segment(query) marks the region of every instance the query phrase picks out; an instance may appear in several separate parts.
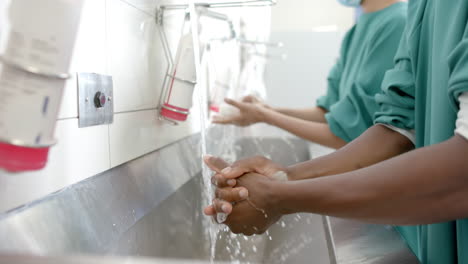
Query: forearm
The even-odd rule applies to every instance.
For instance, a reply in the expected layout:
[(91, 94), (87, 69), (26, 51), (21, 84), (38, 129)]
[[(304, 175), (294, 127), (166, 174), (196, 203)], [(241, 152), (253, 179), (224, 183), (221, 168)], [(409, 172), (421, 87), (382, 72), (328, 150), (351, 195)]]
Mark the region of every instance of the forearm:
[(319, 144), (337, 149), (347, 144), (346, 142), (332, 133), (330, 129), (328, 124), (324, 123), (320, 123), (311, 121), (307, 121), (297, 118), (289, 116), (270, 110), (266, 110), (264, 113), (264, 118), (265, 122), (271, 125), (276, 126), (283, 129), (288, 131), (302, 138)]
[(410, 140), (398, 133), (381, 125), (377, 125), (370, 128), (358, 138), (335, 152), (331, 154), (302, 163), (289, 167), (287, 171), (290, 180), (296, 180), (312, 178), (338, 174), (355, 170), (366, 167), (401, 154), (413, 149), (414, 147)]
[(468, 163), (466, 159), (468, 155), (468, 141), (459, 136), (455, 137), (443, 143), (411, 152), (378, 164), (359, 170), (334, 176), (276, 184), (273, 191), (276, 195), (278, 204), (284, 213), (307, 212), (364, 220), (376, 223), (405, 225), (414, 224), (426, 224), (468, 217)]
[(318, 122), (323, 123), (327, 123), (327, 120), (325, 118), (326, 110), (320, 107), (315, 107), (311, 108), (296, 109), (290, 108), (271, 108), (275, 111), (282, 114), (304, 120)]

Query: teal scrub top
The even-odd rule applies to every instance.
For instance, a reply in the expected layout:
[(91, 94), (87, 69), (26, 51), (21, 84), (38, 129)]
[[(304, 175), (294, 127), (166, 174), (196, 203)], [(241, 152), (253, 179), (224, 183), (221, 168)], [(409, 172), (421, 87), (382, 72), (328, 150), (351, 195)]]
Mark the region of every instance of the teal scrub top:
[(329, 74), (327, 94), (317, 99), (317, 106), (321, 107), (328, 111), (325, 117), (332, 131), (335, 135), (348, 142), (358, 137), (368, 128), (373, 125), (375, 111), (379, 109), (374, 97), (377, 93), (381, 91), (380, 87), (386, 71), (394, 66), (393, 59), (396, 53), (406, 22), (407, 3), (399, 2), (379, 11), (363, 14), (357, 23), (346, 35), (342, 43), (339, 59)]
[[(417, 147), (421, 147), (439, 143), (453, 137), (458, 109), (457, 97), (468, 89), (468, 0), (410, 0), (408, 8), (408, 23), (395, 59), (395, 67), (386, 73), (383, 83), (383, 93), (376, 96), (376, 100), (380, 106), (380, 110), (375, 114), (375, 122), (387, 124), (406, 129), (415, 129), (416, 135)], [(468, 221), (461, 219), (453, 222), (397, 228), (406, 240), (413, 251), (423, 264), (468, 264)]]

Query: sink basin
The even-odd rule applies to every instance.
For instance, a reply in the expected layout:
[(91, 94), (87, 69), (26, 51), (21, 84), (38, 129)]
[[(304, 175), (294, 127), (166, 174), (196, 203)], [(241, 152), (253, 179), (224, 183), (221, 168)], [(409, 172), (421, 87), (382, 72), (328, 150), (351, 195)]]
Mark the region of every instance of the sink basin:
[[(338, 232), (347, 234), (334, 250), (332, 237), (322, 216), (311, 214), (302, 214), (286, 216), (263, 235), (248, 237), (233, 234), (221, 226), (214, 225), (209, 218), (202, 215), (204, 187), (201, 172), (200, 135), (194, 135), (162, 149), (91, 178), (34, 202), (0, 215), (0, 263), (108, 263), (179, 263), (194, 262), (201, 263), (209, 261), (212, 255), (209, 231), (215, 228), (219, 229), (214, 257), (216, 261), (248, 263), (299, 263), (332, 264), (336, 263), (335, 255), (346, 263), (395, 263), (382, 261), (382, 257), (367, 258), (365, 254), (372, 252), (372, 243), (377, 243), (379, 237), (393, 237), (393, 245), (385, 251), (385, 241), (380, 240), (379, 256), (406, 255), (408, 261), (397, 263), (418, 263), (390, 228), (375, 226), (371, 230), (378, 230), (376, 239), (363, 239), (366, 233), (355, 231), (366, 225), (353, 223), (349, 230), (346, 220), (333, 222)], [(209, 153), (222, 156), (232, 160), (262, 154), (285, 166), (310, 159), (309, 145), (300, 139), (281, 136), (255, 136), (243, 135), (230, 142), (210, 140), (208, 146)], [(225, 127), (210, 130), (208, 138), (222, 138), (230, 133)], [(84, 259), (71, 257), (55, 258), (51, 256), (73, 256), (78, 255), (90, 256)], [(144, 257), (151, 260), (129, 260), (129, 258)], [(359, 234), (358, 240), (353, 240), (353, 234)], [(368, 247), (366, 251), (360, 252), (363, 246)], [(104, 257), (117, 257), (111, 261)], [(393, 236), (382, 236), (382, 234), (393, 234)], [(34, 257), (22, 257), (26, 254)]]
[[(163, 149), (86, 180), (61, 191), (0, 216), (0, 253), (9, 254), (57, 255), (83, 255), (136, 256), (207, 261), (211, 257), (209, 229), (214, 225), (210, 219), (202, 215), (202, 194), (205, 188), (202, 180), (199, 147), (200, 136), (193, 136)], [(313, 259), (316, 264), (330, 263), (329, 253), (321, 216), (309, 214), (285, 217), (266, 234), (259, 236), (248, 237), (233, 234), (220, 226), (215, 253), (215, 261), (235, 261), (255, 263), (301, 263)], [(284, 165), (309, 159), (308, 147), (301, 140), (286, 138), (255, 138), (243, 137), (235, 141), (235, 158), (263, 154)], [(213, 142), (209, 148), (211, 153), (222, 153), (222, 145)], [(210, 136), (217, 136), (212, 133), (223, 133), (223, 130), (212, 130)]]

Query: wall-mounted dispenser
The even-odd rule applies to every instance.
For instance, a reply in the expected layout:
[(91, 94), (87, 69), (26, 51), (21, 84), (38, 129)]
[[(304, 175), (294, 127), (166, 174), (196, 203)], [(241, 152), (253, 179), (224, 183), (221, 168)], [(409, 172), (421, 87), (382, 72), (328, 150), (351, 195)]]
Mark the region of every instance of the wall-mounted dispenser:
[(229, 42), (211, 42), (207, 47), (208, 63), (208, 78), (209, 82), (208, 95), (210, 107), (210, 112), (219, 113), (220, 107), (223, 103), (226, 97), (231, 96), (229, 93), (233, 91), (237, 85), (240, 67), (240, 50), (236, 42), (233, 41)]
[(16, 172), (42, 169), (47, 163), (49, 149), (55, 143), (54, 132), (63, 91), (66, 81), (70, 76), (68, 72), (79, 25), (83, 0), (14, 0), (7, 3), (6, 7), (0, 41), (0, 168), (12, 172)]
[[(162, 5), (156, 9), (156, 20), (164, 49), (166, 58), (168, 62), (168, 67), (161, 91), (159, 106), (159, 118), (168, 121), (175, 126), (181, 121), (187, 120), (189, 111), (192, 106), (194, 88), (197, 83), (197, 73), (196, 69), (200, 62), (196, 62), (195, 56), (199, 53), (195, 53), (195, 49), (199, 49), (202, 54), (207, 43), (199, 43), (199, 41), (194, 46), (194, 39), (199, 40), (199, 35), (192, 31), (196, 31), (196, 27), (191, 30), (190, 19), (191, 14), (196, 15), (196, 14), (227, 22), (229, 26), (230, 35), (227, 39), (236, 39), (236, 34), (232, 22), (227, 15), (209, 10), (209, 8), (226, 8), (247, 6), (252, 7), (272, 6), (276, 4), (276, 0), (246, 0), (242, 1), (233, 1), (209, 3), (195, 3), (193, 13), (189, 11), (189, 4)], [(174, 60), (170, 50), (168, 40), (164, 30), (164, 15), (166, 10), (185, 10), (185, 17), (183, 33), (179, 42), (177, 53)]]
[(172, 120), (176, 122), (181, 121), (186, 121), (191, 107), (192, 107), (192, 100), (195, 84), (196, 86), (196, 70), (195, 65), (193, 40), (191, 31), (188, 26), (187, 32), (183, 32), (179, 42), (174, 65), (172, 71), (168, 76), (169, 80), (167, 84), (164, 102), (161, 108), (161, 115), (167, 119)]

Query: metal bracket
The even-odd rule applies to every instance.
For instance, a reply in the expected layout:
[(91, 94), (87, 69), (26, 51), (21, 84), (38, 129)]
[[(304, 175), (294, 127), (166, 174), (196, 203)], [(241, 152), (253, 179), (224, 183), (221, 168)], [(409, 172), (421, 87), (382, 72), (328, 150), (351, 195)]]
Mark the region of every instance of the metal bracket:
[(102, 75), (94, 73), (77, 73), (78, 81), (78, 96), (79, 118), (79, 128), (105, 124), (109, 124), (113, 123), (113, 115), (114, 111), (113, 100), (113, 82), (111, 76)]
[[(168, 124), (175, 126), (179, 124), (175, 121), (170, 120), (161, 115), (161, 111), (164, 104), (164, 99), (166, 98), (167, 92), (166, 87), (169, 81), (172, 76), (172, 71), (174, 66), (174, 62), (172, 53), (170, 49), (168, 39), (164, 29), (164, 13), (165, 7), (159, 7), (156, 11), (156, 21), (159, 33), (163, 47), (165, 58), (167, 62), (166, 74), (165, 74), (160, 92), (160, 96), (158, 106), (158, 116), (159, 120), (164, 122)], [(184, 22), (182, 26), (182, 32), (186, 25), (186, 24), (190, 19), (190, 14), (186, 10), (185, 15)], [(187, 80), (181, 80), (185, 82)]]

